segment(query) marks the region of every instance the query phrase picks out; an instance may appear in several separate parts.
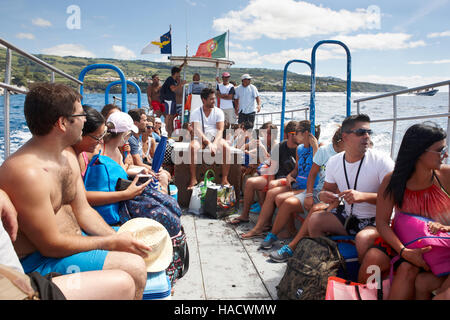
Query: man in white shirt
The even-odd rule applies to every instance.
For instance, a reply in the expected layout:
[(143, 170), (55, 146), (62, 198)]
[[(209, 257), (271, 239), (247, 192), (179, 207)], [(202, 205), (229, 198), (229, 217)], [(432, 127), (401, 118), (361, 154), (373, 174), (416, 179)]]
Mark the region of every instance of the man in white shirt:
[(233, 103), (233, 99), (235, 94), (235, 90), (234, 86), (229, 81), (231, 75), (227, 72), (223, 72), (222, 77), (223, 83), (217, 83), (217, 96), (220, 103), (220, 108), (224, 113), (226, 121), (231, 124), (236, 124), (236, 118), (235, 111)]
[[(360, 114), (347, 117), (342, 124), (342, 138), (344, 142), (344, 151), (330, 158), (328, 162), (323, 190), (319, 195), (320, 200), (330, 204), (329, 208), (325, 211), (312, 213), (308, 226), (308, 232), (311, 237), (317, 237), (329, 234), (334, 235), (355, 235), (356, 245), (360, 262), (374, 241), (379, 235), (375, 227), (375, 221), (377, 194), (378, 189), (385, 175), (394, 169), (394, 162), (389, 156), (383, 155), (369, 148), (371, 131), (370, 126), (370, 118), (366, 115)], [(338, 206), (342, 200), (344, 206)]]
[[(191, 156), (190, 169), (190, 182), (187, 189), (191, 189), (198, 183), (196, 177), (196, 164), (202, 162), (197, 160), (197, 152), (201, 149), (209, 149), (211, 155), (216, 163), (222, 164), (222, 185), (229, 185), (228, 179), (228, 175), (230, 168), (229, 159), (230, 151), (230, 147), (223, 137), (224, 125), (224, 112), (215, 106), (215, 98), (216, 100), (215, 90), (208, 88), (202, 89), (201, 96), (203, 106), (195, 110), (191, 113), (190, 118), (194, 132), (194, 138), (190, 143), (190, 152)], [(218, 152), (222, 152), (223, 158), (215, 157)]]
[(242, 84), (236, 88), (235, 99), (235, 111), (238, 116), (238, 124), (248, 121), (254, 124), (255, 120), (255, 116), (256, 112), (260, 113), (261, 107), (261, 103), (258, 90), (251, 82), (252, 77), (248, 74), (241, 75)]

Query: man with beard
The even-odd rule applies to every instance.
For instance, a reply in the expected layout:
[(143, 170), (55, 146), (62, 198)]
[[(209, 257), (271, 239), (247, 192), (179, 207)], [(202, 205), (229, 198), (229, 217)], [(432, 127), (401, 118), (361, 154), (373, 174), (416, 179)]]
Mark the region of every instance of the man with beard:
[(80, 102), (81, 96), (67, 85), (44, 83), (33, 86), (26, 97), (24, 107), (25, 116), (32, 138), (22, 146), (19, 150), (6, 160), (0, 168), (0, 186), (9, 196), (18, 213), (19, 231), (14, 246), (26, 274), (35, 271), (44, 275), (54, 271), (63, 274), (87, 271), (120, 269), (131, 275), (136, 285), (136, 298), (141, 298), (146, 282), (146, 268), (143, 258), (151, 248), (133, 239), (131, 233), (117, 234), (88, 203), (77, 159), (70, 146), (80, 141), (86, 116)]
[[(344, 151), (330, 158), (328, 162), (325, 180), (323, 188), (319, 195), (320, 201), (331, 204), (326, 211), (316, 211), (309, 216), (308, 231), (310, 237), (317, 237), (329, 234), (334, 235), (354, 235), (355, 237), (359, 260), (361, 262), (365, 254), (374, 241), (379, 235), (375, 227), (375, 221), (377, 194), (378, 189), (385, 175), (394, 169), (394, 161), (388, 156), (378, 153), (370, 148), (370, 136), (373, 132), (370, 128), (370, 117), (364, 114), (348, 116), (343, 122), (341, 128)], [(344, 206), (338, 206), (341, 202)]]
[(230, 162), (229, 158), (230, 152), (230, 147), (223, 137), (224, 125), (224, 115), (223, 111), (215, 106), (215, 101), (216, 97), (215, 90), (208, 88), (204, 88), (201, 93), (202, 107), (196, 109), (191, 113), (190, 118), (194, 132), (194, 138), (190, 143), (190, 152), (191, 156), (190, 169), (190, 182), (187, 189), (192, 189), (197, 183), (196, 174), (197, 152), (201, 149), (209, 149), (211, 156), (215, 157), (217, 153), (222, 152), (223, 158), (216, 159), (216, 163), (223, 163), (222, 168), (222, 180), (221, 184), (225, 185), (229, 185), (228, 179), (228, 175), (230, 168)]

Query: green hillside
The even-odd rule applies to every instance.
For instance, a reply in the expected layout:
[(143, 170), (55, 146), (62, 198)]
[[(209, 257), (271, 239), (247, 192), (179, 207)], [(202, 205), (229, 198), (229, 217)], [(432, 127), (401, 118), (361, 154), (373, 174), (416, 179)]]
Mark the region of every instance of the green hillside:
[[(77, 78), (82, 69), (87, 65), (100, 63), (113, 64), (122, 70), (128, 79), (138, 84), (142, 92), (146, 91), (148, 83), (145, 81), (157, 72), (162, 80), (167, 78), (170, 74), (171, 65), (167, 63), (142, 60), (124, 60), (101, 58), (85, 58), (69, 56), (64, 57), (36, 54), (38, 58)], [(260, 91), (282, 91), (283, 70), (279, 70), (260, 68), (232, 68), (230, 70), (232, 80), (240, 84), (240, 74), (249, 73), (254, 77), (252, 81)], [(50, 71), (19, 55), (13, 53), (12, 65), (13, 65), (12, 79), (13, 84), (27, 87), (30, 82), (50, 81)], [(89, 72), (84, 79), (84, 89), (85, 93), (94, 92), (103, 92), (107, 85), (119, 77), (113, 70), (95, 70)], [(316, 92), (346, 92), (346, 81), (331, 77), (316, 77)], [(376, 84), (364, 82), (352, 82), (352, 92), (389, 92), (404, 89), (404, 87), (385, 84)], [(310, 77), (289, 71), (287, 79), (287, 91), (310, 91)], [(185, 78), (189, 81), (196, 71), (201, 75), (202, 81), (213, 83), (216, 75), (216, 70), (212, 68), (202, 68), (188, 67)], [(0, 80), (4, 80), (5, 54), (5, 49), (0, 49)], [(69, 83), (75, 87), (69, 80), (56, 75), (57, 82)], [(111, 89), (111, 93), (120, 93), (120, 86), (116, 86)], [(130, 87), (127, 92), (135, 92), (134, 88)]]

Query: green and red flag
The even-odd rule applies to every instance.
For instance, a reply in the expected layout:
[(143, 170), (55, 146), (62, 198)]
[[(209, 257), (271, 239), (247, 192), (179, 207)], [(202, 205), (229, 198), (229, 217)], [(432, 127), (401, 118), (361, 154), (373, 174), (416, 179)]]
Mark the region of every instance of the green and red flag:
[(208, 40), (200, 44), (198, 48), (197, 52), (194, 57), (220, 58), (224, 58), (226, 57), (225, 50), (225, 40), (227, 32), (223, 34)]

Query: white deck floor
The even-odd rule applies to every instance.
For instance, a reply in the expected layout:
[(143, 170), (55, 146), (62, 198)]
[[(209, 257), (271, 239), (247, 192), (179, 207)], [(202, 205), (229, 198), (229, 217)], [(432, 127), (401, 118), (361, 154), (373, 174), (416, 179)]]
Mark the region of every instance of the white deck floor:
[[(262, 239), (241, 240), (239, 235), (249, 230), (255, 223), (258, 216), (250, 213), (250, 223), (245, 223), (235, 227), (222, 220), (211, 219), (204, 216), (185, 214), (181, 218), (187, 237), (190, 255), (189, 270), (183, 278), (177, 280), (174, 286), (174, 294), (171, 299), (178, 300), (236, 300), (257, 299), (266, 300), (277, 299), (276, 288), (286, 268), (286, 263), (275, 263), (268, 259), (269, 251), (257, 250)], [(274, 248), (278, 248), (282, 245), (283, 241), (279, 241)]]

